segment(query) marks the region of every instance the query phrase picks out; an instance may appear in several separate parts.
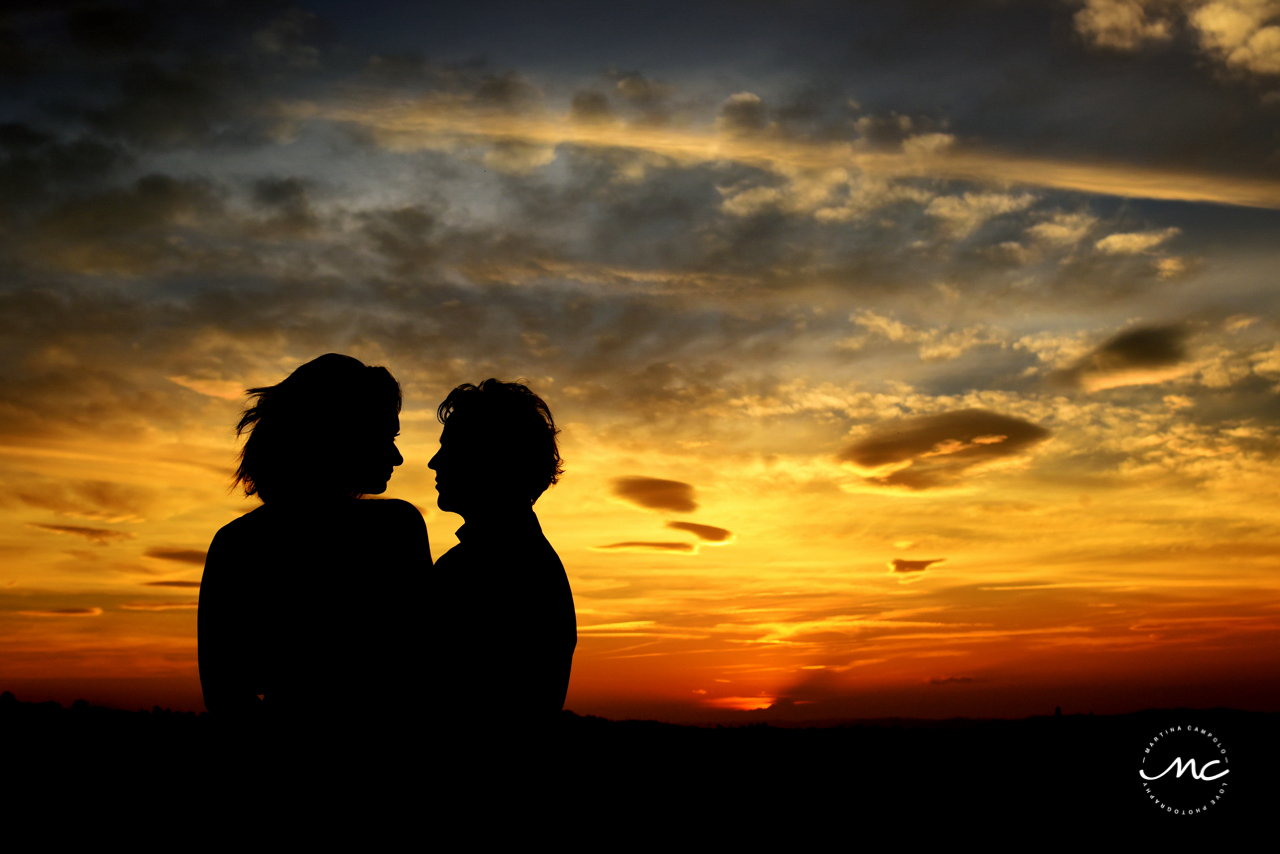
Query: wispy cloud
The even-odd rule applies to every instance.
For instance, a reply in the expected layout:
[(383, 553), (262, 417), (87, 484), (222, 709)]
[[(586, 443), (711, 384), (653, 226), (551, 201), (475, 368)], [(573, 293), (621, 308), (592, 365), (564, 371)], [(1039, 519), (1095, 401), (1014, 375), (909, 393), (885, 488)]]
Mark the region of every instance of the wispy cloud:
[(205, 550), (189, 549), (157, 548), (152, 548), (145, 552), (146, 556), (160, 559), (201, 565), (205, 564), (206, 554)]
[(601, 550), (632, 551), (653, 551), (691, 554), (697, 552), (697, 545), (683, 542), (660, 542), (638, 541), (626, 541), (595, 547)]
[(70, 607), (72, 608), (22, 610), (17, 612), (23, 616), (43, 617), (90, 617), (102, 615), (103, 609), (99, 607)]
[(55, 525), (39, 523), (29, 523), (29, 527), (54, 533), (74, 536), (84, 538), (98, 545), (108, 545), (112, 543), (135, 538), (135, 533), (115, 530), (77, 526)]
[(666, 527), (677, 530), (685, 531), (693, 534), (703, 541), (714, 543), (725, 543), (730, 541), (733, 536), (732, 532), (726, 529), (714, 526), (680, 521), (671, 521), (666, 523)]

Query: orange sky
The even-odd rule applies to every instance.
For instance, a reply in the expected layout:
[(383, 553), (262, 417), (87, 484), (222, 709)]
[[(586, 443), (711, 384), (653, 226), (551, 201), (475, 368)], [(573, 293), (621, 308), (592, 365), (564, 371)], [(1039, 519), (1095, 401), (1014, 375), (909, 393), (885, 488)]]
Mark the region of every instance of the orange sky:
[[(388, 367), (405, 387), (401, 466), (387, 493), (423, 509), (437, 557), (452, 545), (460, 518), (436, 510), (430, 460), (440, 435), (434, 407), (456, 383), (524, 377), (561, 424), (566, 476), (535, 507), (573, 585), (580, 631), (567, 707), (582, 714), (686, 721), (1024, 715), (1199, 705), (1280, 711), (1280, 350), (1274, 278), (1280, 190), (1275, 147), (1280, 68), (1264, 3), (1166, 4), (1134, 18), (1107, 14), (1111, 0), (941, 12), (925, 4), (819, 4), (781, 30), (763, 7), (732, 21), (693, 10), (682, 18), (701, 46), (693, 53), (654, 35), (662, 15), (598, 32), (587, 17), (566, 17), (562, 34), (515, 7), (505, 30), (460, 14), (447, 25), (405, 10), (358, 22), (295, 6), (228, 21), (200, 10), (120, 12), (127, 26), (55, 10), (13, 17), (16, 93), (0, 137), (0, 324), (0, 685), (22, 698), (200, 709), (194, 621), (204, 551), (216, 529), (257, 504), (228, 491), (243, 388), (277, 382), (300, 363), (332, 350)], [(386, 691), (432, 689), (428, 671)], [(485, 602), (465, 605), (485, 632)]]

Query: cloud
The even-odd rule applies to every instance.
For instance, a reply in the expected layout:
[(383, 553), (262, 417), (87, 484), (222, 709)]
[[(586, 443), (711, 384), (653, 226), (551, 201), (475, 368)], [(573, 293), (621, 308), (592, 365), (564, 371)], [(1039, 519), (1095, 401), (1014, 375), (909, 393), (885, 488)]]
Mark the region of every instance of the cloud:
[(919, 490), (947, 485), (958, 480), (972, 469), (983, 468), (1014, 457), (1047, 438), (1051, 432), (1035, 423), (981, 409), (966, 409), (956, 411), (906, 418), (880, 424), (869, 436), (853, 444), (837, 457), (839, 461), (853, 464), (870, 483)]
[(40, 529), (55, 533), (82, 537), (100, 545), (105, 545), (123, 540), (132, 539), (136, 537), (135, 533), (105, 529), (75, 526), (54, 525), (37, 523), (29, 523), (29, 527)]
[(201, 565), (205, 564), (206, 552), (202, 550), (188, 549), (152, 548), (145, 552), (146, 556), (161, 559)]
[(645, 508), (681, 512), (693, 512), (698, 506), (694, 498), (695, 494), (693, 485), (684, 482), (637, 476), (615, 478), (612, 483), (613, 495)]
[(122, 604), (120, 607), (124, 610), (137, 611), (158, 611), (181, 610), (192, 610), (198, 608), (198, 602), (192, 601), (185, 602), (151, 602)]
[(1139, 254), (1155, 247), (1181, 232), (1177, 227), (1172, 227), (1161, 230), (1144, 232), (1122, 233), (1113, 234), (1099, 240), (1095, 245), (1096, 249), (1107, 254)]
[[(879, 181), (932, 179), (1049, 188), (1123, 197), (1213, 202), (1280, 209), (1280, 182), (1264, 177), (1143, 166), (1028, 157), (972, 147), (956, 148), (947, 134), (926, 134), (906, 140), (901, 151), (862, 150), (845, 141), (793, 140), (777, 134), (749, 132), (764, 121), (763, 108), (744, 92), (727, 102), (716, 132), (690, 127), (568, 121), (565, 116), (550, 114), (495, 115), (457, 103), (402, 99), (377, 102), (337, 101), (325, 104), (297, 102), (280, 107), (281, 115), (292, 120), (326, 120), (346, 126), (365, 128), (381, 146), (395, 151), (454, 150), (486, 140), (519, 140), (539, 148), (568, 144), (584, 148), (623, 150), (658, 155), (686, 168), (703, 164), (743, 164), (779, 175), (845, 169)], [(962, 231), (1001, 213), (1025, 209), (1035, 198), (992, 192), (948, 196), (934, 211), (950, 227)]]
[(253, 185), (253, 201), (255, 205), (271, 214), (268, 219), (252, 223), (251, 227), (258, 236), (269, 238), (293, 238), (306, 236), (316, 231), (321, 222), (311, 207), (307, 182), (297, 178), (271, 178), (257, 179)]
[(971, 677), (966, 676), (954, 677), (942, 678), (930, 678), (929, 684), (937, 685), (950, 684), (970, 684), (978, 681)]
[(653, 551), (662, 551), (684, 553), (696, 553), (697, 545), (681, 542), (662, 542), (628, 541), (595, 547), (600, 550)]
[(61, 515), (111, 523), (142, 522), (152, 501), (151, 492), (115, 482), (88, 480), (75, 480), (35, 479), (27, 481), (27, 488), (14, 489), (14, 495), (29, 506), (52, 511)]
[(200, 588), (201, 582), (197, 581), (177, 580), (163, 581), (144, 582), (144, 586), (166, 587), (179, 588)]
[(177, 236), (219, 216), (222, 202), (208, 181), (200, 179), (178, 179), (160, 173), (142, 176), (129, 187), (115, 187), (66, 199), (36, 221), (29, 234), (26, 256), (34, 263), (85, 274), (116, 274), (136, 275), (156, 270), (160, 265), (190, 256), (190, 251)]
[(591, 122), (608, 120), (612, 118), (608, 97), (603, 93), (591, 90), (576, 92), (571, 100), (570, 115), (574, 120)]
[(1086, 0), (1085, 6), (1073, 16), (1076, 30), (1099, 46), (1131, 51), (1149, 41), (1164, 41), (1170, 39), (1172, 32), (1171, 21), (1161, 17), (1149, 17), (1149, 7), (1157, 7), (1156, 3), (1145, 0)]
[(766, 123), (765, 108), (759, 96), (749, 92), (740, 92), (728, 97), (722, 106), (720, 121), (722, 126), (731, 132), (747, 133), (763, 129)]
[[(869, 332), (882, 336), (892, 341), (918, 344), (920, 358), (926, 361), (943, 361), (957, 358), (967, 350), (982, 345), (994, 345), (1005, 346), (1007, 336), (1002, 332), (979, 326), (973, 326), (959, 330), (951, 330), (942, 328), (926, 329), (917, 329), (870, 310), (863, 310), (850, 316), (851, 321)], [(863, 338), (852, 338), (837, 342), (837, 347), (847, 350), (859, 350), (865, 342)]]
[(1280, 26), (1276, 22), (1280, 9), (1273, 0), (1123, 0), (1087, 0), (1074, 19), (1076, 28), (1086, 39), (1099, 46), (1125, 51), (1134, 51), (1148, 44), (1169, 41), (1180, 20), (1196, 35), (1199, 49), (1228, 69), (1242, 74), (1264, 76), (1280, 75)]
[(888, 565), (892, 573), (905, 573), (922, 572), (932, 565), (938, 563), (942, 562), (946, 559), (913, 560), (894, 558)]
[(666, 524), (667, 528), (686, 531), (693, 534), (703, 541), (719, 543), (728, 542), (733, 536), (732, 532), (724, 528), (681, 521), (671, 521)]
[(27, 616), (42, 617), (89, 617), (102, 615), (103, 609), (99, 607), (75, 607), (71, 608), (38, 610), (22, 610), (17, 613)]
[(195, 55), (180, 64), (164, 67), (149, 60), (132, 63), (121, 73), (118, 83), (120, 98), (106, 106), (89, 108), (85, 113), (90, 125), (109, 138), (122, 140), (144, 149), (165, 149), (219, 142), (258, 142), (266, 140), (270, 117), (265, 110), (252, 108), (249, 98), (256, 90), (253, 78), (241, 62), (234, 60), (217, 60)]
[(1201, 47), (1228, 67), (1236, 70), (1259, 75), (1280, 75), (1280, 27), (1275, 22), (1280, 10), (1274, 0), (1218, 0), (1200, 5), (1188, 17), (1199, 33)]
[(1034, 203), (1035, 197), (1028, 194), (1018, 196), (1002, 193), (984, 192), (980, 193), (966, 193), (961, 196), (941, 196), (933, 199), (924, 210), (927, 214), (943, 221), (947, 230), (958, 239), (968, 236), (988, 220), (1004, 214), (1025, 210)]
[(1097, 221), (1095, 217), (1081, 213), (1058, 213), (1048, 220), (1029, 227), (1025, 232), (1039, 242), (1059, 246), (1068, 246), (1075, 245), (1090, 231)]
[(1192, 366), (1182, 364), (1187, 356), (1184, 344), (1188, 332), (1181, 326), (1158, 326), (1154, 327), (1137, 327), (1121, 333), (1098, 347), (1068, 368), (1050, 375), (1051, 380), (1057, 383), (1081, 387), (1090, 392), (1122, 386), (1159, 383), (1187, 373)]

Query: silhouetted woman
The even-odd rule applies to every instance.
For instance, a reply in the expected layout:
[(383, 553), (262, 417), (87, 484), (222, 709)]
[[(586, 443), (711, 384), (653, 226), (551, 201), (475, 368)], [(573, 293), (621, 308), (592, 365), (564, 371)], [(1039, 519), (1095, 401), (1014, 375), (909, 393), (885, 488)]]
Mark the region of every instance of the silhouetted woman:
[(235, 482), (264, 503), (221, 529), (209, 547), (198, 611), (199, 665), (206, 708), (222, 719), (271, 720), (304, 739), (315, 733), (331, 739), (382, 728), (411, 700), (422, 659), (414, 654), (413, 621), (422, 604), (415, 592), (431, 563), (427, 532), (420, 512), (401, 500), (359, 500), (385, 491), (394, 468), (404, 461), (395, 446), (401, 402), (400, 386), (385, 368), (367, 366), (348, 356), (329, 354), (303, 365), (277, 385), (248, 390), (254, 402), (240, 420), (236, 435), (248, 432)]

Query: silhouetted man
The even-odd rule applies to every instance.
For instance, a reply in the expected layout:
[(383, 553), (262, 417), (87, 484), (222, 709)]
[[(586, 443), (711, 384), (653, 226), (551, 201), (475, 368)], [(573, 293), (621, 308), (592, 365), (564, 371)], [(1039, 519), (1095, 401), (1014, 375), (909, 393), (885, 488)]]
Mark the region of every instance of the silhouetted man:
[(455, 388), (437, 410), (443, 425), (440, 450), (428, 464), (436, 473), (439, 508), (460, 514), (466, 522), (457, 532), (460, 543), (435, 562), (432, 587), (442, 595), (435, 601), (432, 623), (445, 629), (445, 635), (429, 642), (442, 656), (433, 668), (443, 701), (452, 707), (456, 724), (493, 728), (495, 734), (555, 723), (564, 704), (576, 640), (576, 620), (571, 591), (563, 565), (542, 532), (532, 505), (562, 472), (554, 422), (546, 403), (524, 385), (489, 379), (478, 385), (464, 384)]

